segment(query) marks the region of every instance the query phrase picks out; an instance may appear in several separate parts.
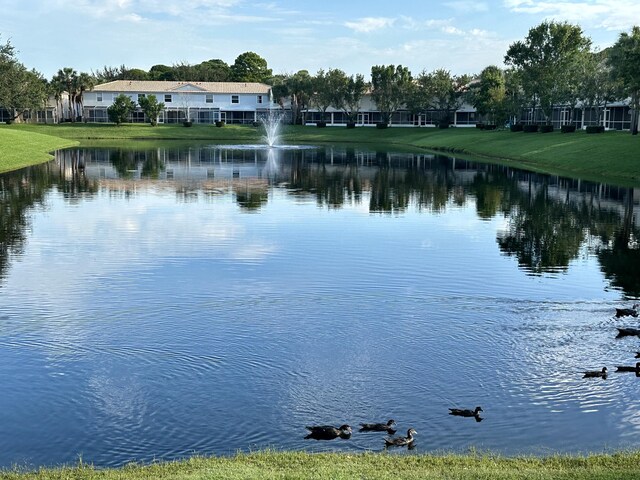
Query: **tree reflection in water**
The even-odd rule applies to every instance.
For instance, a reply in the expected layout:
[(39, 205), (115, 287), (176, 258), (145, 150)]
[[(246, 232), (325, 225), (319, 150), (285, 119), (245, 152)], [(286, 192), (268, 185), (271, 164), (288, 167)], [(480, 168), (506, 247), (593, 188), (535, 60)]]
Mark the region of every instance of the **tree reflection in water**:
[(55, 186), (62, 194), (63, 198), (70, 203), (76, 203), (94, 194), (97, 190), (97, 181), (85, 178), (82, 158), (74, 154), (64, 161), (58, 164), (52, 162), (0, 175), (0, 278), (4, 278), (5, 272), (9, 265), (9, 259), (11, 255), (20, 254), (27, 239), (27, 234), (30, 224), (30, 213), (36, 209), (46, 207), (46, 200), (48, 192)]
[[(543, 175), (430, 154), (407, 154), (358, 150), (354, 147), (283, 151), (278, 153), (278, 171), (265, 175), (266, 154), (258, 150), (247, 151), (192, 146), (178, 148), (116, 149), (71, 149), (59, 152), (55, 162), (0, 176), (0, 275), (6, 270), (10, 253), (20, 251), (25, 241), (30, 210), (46, 203), (46, 193), (55, 186), (69, 202), (78, 202), (95, 194), (99, 188), (116, 188), (131, 192), (136, 181), (157, 179), (174, 189), (181, 201), (198, 201), (216, 191), (233, 192), (239, 208), (254, 213), (268, 204), (270, 188), (286, 187), (286, 195), (314, 199), (320, 207), (335, 209), (367, 205), (370, 213), (401, 215), (411, 210), (437, 212), (472, 204), (481, 220), (505, 218), (505, 225), (496, 235), (497, 246), (503, 254), (516, 257), (521, 268), (534, 275), (565, 271), (584, 249), (595, 255), (606, 278), (630, 297), (640, 297), (640, 251), (638, 226), (634, 222), (634, 189)], [(118, 187), (105, 181), (111, 178), (118, 179)]]

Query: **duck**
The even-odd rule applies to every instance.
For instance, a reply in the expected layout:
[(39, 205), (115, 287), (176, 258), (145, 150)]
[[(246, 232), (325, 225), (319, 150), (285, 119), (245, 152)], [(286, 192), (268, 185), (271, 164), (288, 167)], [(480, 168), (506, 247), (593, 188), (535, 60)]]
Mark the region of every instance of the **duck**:
[(390, 434), (394, 434), (397, 429), (393, 428), (396, 423), (394, 419), (390, 419), (387, 423), (360, 423), (360, 431), (385, 431)]
[(409, 428), (407, 432), (407, 437), (394, 437), (392, 438), (388, 437), (384, 439), (385, 443), (385, 446), (408, 446), (412, 445), (415, 440), (413, 436), (418, 433), (415, 429)]
[(584, 374), (583, 378), (595, 378), (597, 377), (605, 379), (607, 378), (607, 367), (603, 367), (602, 370), (598, 371), (588, 371), (584, 372)]
[(640, 336), (640, 329), (631, 327), (617, 327), (618, 332), (618, 337), (629, 336)]
[(339, 437), (345, 439), (349, 438), (352, 434), (352, 430), (350, 426), (345, 424), (337, 428), (333, 426), (308, 426), (304, 427), (311, 432), (304, 438), (307, 439), (311, 438), (318, 440), (331, 440)]
[(638, 311), (638, 307), (640, 307), (640, 304), (636, 303), (630, 308), (616, 308), (616, 317), (630, 316), (637, 317), (639, 313)]
[(478, 417), (480, 412), (484, 410), (479, 406), (478, 406), (474, 409), (476, 410), (465, 409), (449, 408), (450, 412), (448, 413), (451, 415), (467, 417)]
[(640, 372), (640, 362), (637, 362), (635, 366), (616, 366), (617, 372), (633, 372), (637, 373)]

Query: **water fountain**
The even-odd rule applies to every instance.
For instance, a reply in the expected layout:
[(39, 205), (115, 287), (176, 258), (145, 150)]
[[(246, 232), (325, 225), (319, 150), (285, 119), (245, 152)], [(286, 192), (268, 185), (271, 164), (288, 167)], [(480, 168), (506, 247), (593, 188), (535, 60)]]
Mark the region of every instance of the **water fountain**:
[[(208, 147), (220, 152), (220, 159), (223, 155), (222, 152), (230, 152), (236, 151), (253, 152), (253, 156), (257, 165), (260, 161), (264, 161), (261, 175), (271, 180), (276, 178), (280, 169), (280, 163), (285, 154), (284, 151), (309, 149), (318, 148), (310, 145), (291, 145), (281, 144), (279, 140), (280, 128), (285, 119), (285, 113), (275, 107), (257, 117), (264, 131), (262, 138), (263, 142), (254, 144), (216, 144)], [(246, 153), (232, 154), (229, 156), (225, 153), (225, 161), (234, 156), (246, 160)]]
[(268, 114), (260, 117), (259, 119), (263, 126), (265, 130), (265, 135), (263, 138), (265, 139), (268, 146), (272, 147), (276, 146), (279, 134), (279, 128), (284, 116), (282, 113), (276, 111), (270, 110)]

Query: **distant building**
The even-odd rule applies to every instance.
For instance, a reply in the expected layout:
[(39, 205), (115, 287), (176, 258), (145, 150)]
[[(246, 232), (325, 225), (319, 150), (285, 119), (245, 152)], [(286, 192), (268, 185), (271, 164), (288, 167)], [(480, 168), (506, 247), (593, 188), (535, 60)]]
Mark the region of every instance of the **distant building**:
[[(268, 112), (270, 108), (277, 107), (271, 103), (271, 86), (260, 83), (230, 82), (189, 82), (167, 81), (138, 81), (119, 80), (95, 86), (91, 91), (84, 93), (82, 116), (83, 121), (94, 122), (108, 122), (107, 109), (118, 95), (123, 94), (128, 96), (137, 104), (139, 99), (144, 96), (155, 95), (158, 101), (165, 104), (165, 109), (158, 118), (159, 123), (181, 123), (185, 121), (210, 124), (219, 121), (227, 123), (244, 124), (258, 121), (260, 115)], [(148, 121), (139, 107), (128, 120), (133, 123), (142, 123)]]
[(60, 99), (56, 100), (53, 96), (49, 98), (44, 108), (34, 111), (24, 110), (19, 117), (14, 119), (16, 113), (8, 111), (0, 106), (0, 122), (4, 123), (8, 121), (14, 121), (17, 123), (57, 123), (62, 122), (65, 118), (69, 118), (69, 95), (65, 92), (63, 92)]
[[(70, 113), (68, 96), (65, 92), (60, 100), (50, 99), (45, 109), (35, 112), (24, 112), (19, 121), (43, 123), (55, 123), (71, 120), (71, 115), (76, 115), (75, 121), (92, 122), (109, 122), (107, 109), (118, 95), (125, 94), (137, 104), (142, 96), (155, 95), (158, 101), (165, 104), (165, 109), (160, 115), (158, 122), (168, 124), (190, 121), (197, 124), (210, 124), (220, 121), (232, 124), (250, 124), (257, 121), (271, 109), (278, 109), (290, 115), (290, 105), (285, 103), (284, 108), (273, 102), (271, 87), (264, 83), (233, 82), (131, 81), (127, 80), (118, 80), (95, 86), (91, 91), (84, 92), (81, 104), (73, 105), (75, 114)], [(599, 108), (576, 105), (572, 113), (570, 106), (556, 106), (552, 112), (551, 124), (558, 129), (563, 125), (575, 125), (578, 129), (593, 125), (601, 125), (610, 130), (630, 130), (632, 113), (629, 100), (612, 102)], [(447, 116), (444, 111), (432, 110), (416, 114), (402, 107), (391, 116), (391, 126), (419, 127), (435, 127)], [(347, 113), (329, 106), (324, 114), (316, 108), (308, 108), (303, 112), (304, 123), (311, 126), (323, 121), (329, 126), (344, 126), (348, 121)], [(355, 124), (362, 126), (373, 126), (382, 121), (382, 115), (369, 93), (362, 98)], [(448, 115), (451, 125), (457, 127), (473, 127), (484, 120), (471, 104), (463, 104), (458, 110)], [(544, 124), (544, 117), (541, 109), (523, 108), (515, 122)], [(149, 122), (139, 106), (129, 117), (128, 122), (139, 123)], [(14, 117), (0, 107), (0, 121), (4, 122)]]

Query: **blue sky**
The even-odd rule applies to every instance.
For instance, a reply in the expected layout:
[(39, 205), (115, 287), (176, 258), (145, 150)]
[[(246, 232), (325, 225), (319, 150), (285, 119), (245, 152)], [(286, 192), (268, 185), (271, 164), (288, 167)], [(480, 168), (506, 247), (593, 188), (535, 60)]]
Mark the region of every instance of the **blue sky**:
[(501, 65), (509, 44), (524, 38), (530, 28), (547, 19), (578, 23), (599, 49), (613, 44), (620, 33), (640, 24), (640, 0), (460, 0), (438, 1), (416, 0), (321, 0), (312, 2), (288, 0), (257, 1), (237, 0), (0, 0), (0, 42), (10, 41), (18, 51), (18, 58), (29, 68), (35, 68), (49, 78), (60, 68), (70, 66), (79, 71), (95, 71), (106, 65), (148, 69), (155, 64), (196, 63), (217, 57), (231, 64), (242, 52), (253, 51), (264, 57), (275, 73), (292, 73), (304, 68), (314, 74), (318, 69), (339, 68), (350, 74), (361, 73), (368, 77), (372, 65), (397, 64), (407, 65), (414, 74), (443, 67), (456, 74), (476, 73), (489, 64)]

